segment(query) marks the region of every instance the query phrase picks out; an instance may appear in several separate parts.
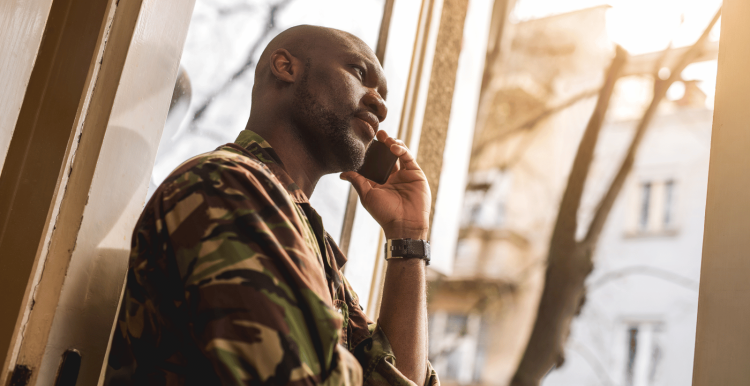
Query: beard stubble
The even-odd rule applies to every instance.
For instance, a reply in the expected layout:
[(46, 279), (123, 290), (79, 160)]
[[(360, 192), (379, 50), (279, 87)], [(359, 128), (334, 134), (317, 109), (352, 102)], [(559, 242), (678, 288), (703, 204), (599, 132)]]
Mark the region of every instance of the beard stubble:
[(361, 142), (355, 135), (350, 125), (354, 116), (354, 112), (348, 115), (336, 112), (323, 106), (310, 92), (308, 83), (311, 66), (311, 62), (309, 58), (305, 65), (305, 72), (295, 93), (295, 107), (298, 111), (299, 118), (296, 126), (300, 129), (295, 134), (306, 144), (309, 154), (325, 168), (332, 173), (358, 170), (362, 165), (364, 161), (365, 150), (361, 147)]

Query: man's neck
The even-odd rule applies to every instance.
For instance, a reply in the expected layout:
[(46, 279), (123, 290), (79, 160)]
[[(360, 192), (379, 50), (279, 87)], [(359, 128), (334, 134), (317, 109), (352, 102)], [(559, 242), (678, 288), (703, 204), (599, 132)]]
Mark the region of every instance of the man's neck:
[(315, 187), (320, 178), (327, 173), (318, 165), (318, 161), (313, 158), (299, 137), (295, 136), (290, 129), (279, 127), (271, 127), (267, 125), (254, 125), (248, 124), (246, 129), (251, 130), (259, 135), (271, 145), (277, 155), (283, 163), (286, 172), (308, 198), (312, 196)]

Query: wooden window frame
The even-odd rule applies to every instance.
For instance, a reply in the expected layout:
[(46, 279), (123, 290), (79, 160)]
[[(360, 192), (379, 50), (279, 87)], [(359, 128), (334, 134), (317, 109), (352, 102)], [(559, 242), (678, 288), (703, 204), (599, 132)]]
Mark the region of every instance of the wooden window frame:
[[(80, 383), (92, 384), (98, 382), (122, 287), (129, 248), (129, 236), (141, 210), (151, 170), (156, 152), (159, 141), (168, 109), (194, 1), (168, 0), (99, 1), (91, 0), (53, 0), (45, 30), (0, 178), (0, 204), (6, 208), (0, 218), (4, 233), (0, 242), (3, 251), (12, 251), (13, 260), (4, 252), (2, 278), (11, 277), (15, 280), (3, 287), (13, 295), (2, 298), (7, 310), (0, 325), (5, 358), (0, 383), (5, 384), (17, 366), (25, 368), (23, 379), (13, 379), (21, 384), (53, 384), (63, 351), (80, 347), (82, 361), (78, 379)], [(47, 152), (45, 146), (53, 146), (55, 152)], [(28, 223), (32, 232), (21, 226)]]

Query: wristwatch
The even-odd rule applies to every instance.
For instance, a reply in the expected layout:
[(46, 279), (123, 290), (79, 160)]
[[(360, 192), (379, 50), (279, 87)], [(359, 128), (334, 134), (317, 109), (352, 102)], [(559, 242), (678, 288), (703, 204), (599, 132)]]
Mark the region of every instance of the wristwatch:
[(388, 239), (385, 245), (385, 260), (404, 258), (419, 258), (425, 260), (427, 266), (430, 264), (430, 245), (428, 241), (424, 240), (407, 239)]

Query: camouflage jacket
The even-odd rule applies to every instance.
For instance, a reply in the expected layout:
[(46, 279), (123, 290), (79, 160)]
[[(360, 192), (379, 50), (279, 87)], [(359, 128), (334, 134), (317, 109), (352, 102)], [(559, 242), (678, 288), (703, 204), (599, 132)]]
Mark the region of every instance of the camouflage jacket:
[[(134, 230), (126, 289), (113, 338), (106, 379), (108, 385), (282, 385), (286, 384), (373, 385), (414, 385), (395, 368), (395, 359), (385, 334), (365, 315), (352, 288), (340, 272), (347, 259), (325, 231), (320, 217), (287, 173), (270, 145), (254, 132), (244, 130), (235, 142), (186, 161), (167, 177), (148, 202)], [(440, 385), (436, 375), (428, 364), (427, 385)]]

